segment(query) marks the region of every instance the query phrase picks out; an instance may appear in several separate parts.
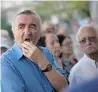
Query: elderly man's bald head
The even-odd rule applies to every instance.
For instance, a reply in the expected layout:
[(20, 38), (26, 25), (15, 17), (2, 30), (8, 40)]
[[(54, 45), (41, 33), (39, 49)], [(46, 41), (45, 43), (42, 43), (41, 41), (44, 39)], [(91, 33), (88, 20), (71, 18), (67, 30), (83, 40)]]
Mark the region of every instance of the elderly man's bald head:
[(90, 32), (89, 33), (97, 35), (97, 32), (95, 28), (91, 25), (86, 25), (81, 27), (80, 27), (76, 35), (76, 39), (78, 42), (81, 38), (82, 35), (83, 37), (86, 33)]

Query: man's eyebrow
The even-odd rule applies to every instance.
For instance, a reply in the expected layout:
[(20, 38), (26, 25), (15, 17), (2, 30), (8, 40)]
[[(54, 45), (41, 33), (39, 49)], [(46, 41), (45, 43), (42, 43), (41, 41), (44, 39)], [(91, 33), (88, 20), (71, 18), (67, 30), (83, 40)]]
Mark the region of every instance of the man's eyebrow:
[(95, 36), (88, 36), (91, 37), (97, 37)]
[(26, 25), (24, 23), (20, 23), (19, 26), (21, 26)]
[(82, 40), (86, 38), (84, 37), (82, 38), (79, 39)]
[(29, 26), (33, 26), (36, 27), (36, 24), (32, 24)]
[(84, 36), (83, 38), (79, 39), (78, 43), (79, 42), (80, 42), (86, 39)]

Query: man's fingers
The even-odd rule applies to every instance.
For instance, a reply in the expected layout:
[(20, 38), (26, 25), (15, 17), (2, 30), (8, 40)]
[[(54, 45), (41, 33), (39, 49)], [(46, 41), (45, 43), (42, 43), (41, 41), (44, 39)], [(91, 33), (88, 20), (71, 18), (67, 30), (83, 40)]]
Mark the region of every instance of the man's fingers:
[(31, 46), (32, 44), (32, 46), (34, 45), (30, 42), (24, 41), (24, 44), (28, 45), (26, 46)]
[(27, 49), (31, 48), (28, 44), (24, 43), (20, 44), (23, 46), (21, 47)]
[(30, 42), (24, 41), (24, 45), (25, 43), (28, 47), (32, 48), (33, 47), (37, 47), (35, 45)]
[(21, 47), (26, 47), (28, 45), (24, 43), (20, 44), (23, 46)]
[(22, 50), (24, 53), (28, 53), (28, 49), (24, 48), (22, 48)]

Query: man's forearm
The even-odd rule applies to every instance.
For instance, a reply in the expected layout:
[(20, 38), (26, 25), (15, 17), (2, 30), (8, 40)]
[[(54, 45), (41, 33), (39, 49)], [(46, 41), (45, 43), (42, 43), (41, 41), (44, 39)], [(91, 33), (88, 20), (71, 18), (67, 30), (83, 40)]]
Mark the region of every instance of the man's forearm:
[(57, 91), (58, 89), (58, 91), (62, 89), (63, 88), (67, 87), (68, 85), (68, 83), (66, 79), (63, 75), (53, 68), (52, 69), (52, 70), (48, 72), (45, 72), (45, 74), (50, 82)]
[[(68, 86), (68, 83), (66, 78), (60, 73), (52, 66), (52, 70), (48, 71), (49, 72), (44, 72), (44, 73), (54, 88), (59, 91), (60, 90), (65, 87)], [(50, 63), (45, 59), (43, 60), (42, 61), (39, 65), (39, 66), (41, 70), (45, 69), (45, 67)]]

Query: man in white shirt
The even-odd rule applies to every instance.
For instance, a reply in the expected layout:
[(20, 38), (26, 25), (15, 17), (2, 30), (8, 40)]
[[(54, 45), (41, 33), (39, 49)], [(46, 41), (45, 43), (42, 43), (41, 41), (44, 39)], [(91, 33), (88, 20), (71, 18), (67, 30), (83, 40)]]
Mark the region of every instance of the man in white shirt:
[(70, 73), (69, 79), (70, 85), (71, 86), (82, 82), (85, 81), (92, 79), (95, 77), (98, 77), (98, 40), (97, 36), (96, 29), (90, 25), (86, 25), (81, 27), (80, 28), (76, 36), (77, 39), (83, 52), (84, 52), (84, 55), (79, 61), (72, 69)]

